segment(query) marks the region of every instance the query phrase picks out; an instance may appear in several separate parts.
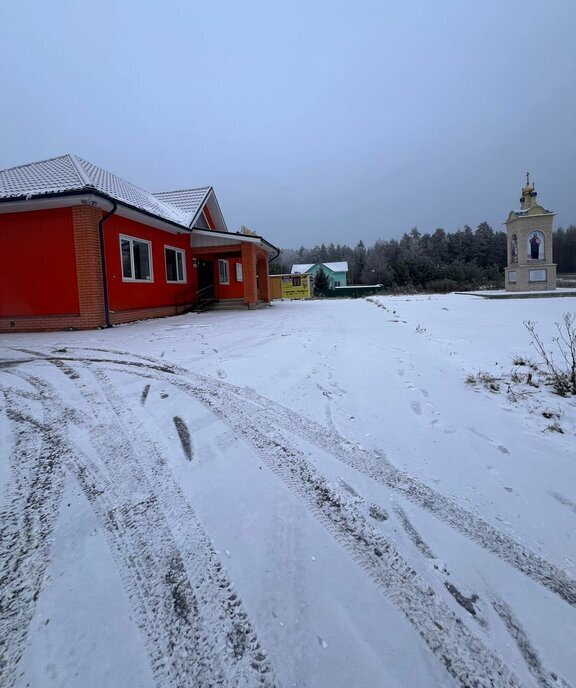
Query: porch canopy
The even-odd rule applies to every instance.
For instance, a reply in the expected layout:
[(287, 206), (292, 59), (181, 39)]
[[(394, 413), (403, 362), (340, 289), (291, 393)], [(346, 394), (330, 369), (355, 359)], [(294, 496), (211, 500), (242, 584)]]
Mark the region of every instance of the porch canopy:
[[(231, 298), (242, 298), (247, 307), (254, 307), (260, 302), (270, 302), (268, 271), (268, 262), (278, 255), (278, 249), (258, 235), (224, 232), (194, 228), (190, 237), (192, 254), (194, 258), (208, 264), (208, 271), (212, 271), (214, 278), (214, 296), (219, 300), (225, 300)], [(221, 281), (218, 268), (218, 261), (232, 261), (241, 265), (241, 283), (238, 283), (238, 291), (231, 293)], [(202, 288), (199, 282), (199, 290)]]

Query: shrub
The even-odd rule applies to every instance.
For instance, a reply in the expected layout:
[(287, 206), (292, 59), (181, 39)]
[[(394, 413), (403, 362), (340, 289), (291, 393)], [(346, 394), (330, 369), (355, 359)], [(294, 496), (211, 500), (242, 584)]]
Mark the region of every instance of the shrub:
[(564, 313), (561, 323), (556, 323), (556, 330), (558, 334), (553, 338), (556, 348), (557, 359), (554, 358), (554, 352), (548, 350), (540, 336), (536, 331), (536, 324), (530, 321), (524, 323), (531, 336), (531, 344), (543, 362), (555, 392), (561, 396), (576, 395), (576, 314)]
[(454, 280), (445, 278), (443, 279), (436, 279), (428, 281), (425, 286), (426, 291), (434, 293), (447, 293), (452, 292), (458, 289), (458, 283)]

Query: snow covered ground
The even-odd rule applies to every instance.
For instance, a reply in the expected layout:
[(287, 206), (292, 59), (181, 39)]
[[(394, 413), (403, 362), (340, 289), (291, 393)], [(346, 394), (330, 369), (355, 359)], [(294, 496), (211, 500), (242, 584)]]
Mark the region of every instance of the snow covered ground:
[(576, 686), (576, 401), (525, 383), (529, 371), (536, 385), (543, 375), (512, 363), (515, 356), (534, 357), (523, 321), (531, 320), (551, 346), (555, 322), (576, 309), (573, 298), (487, 301), (473, 296), (451, 295), (276, 303), (266, 311), (193, 314), (96, 331), (1, 336), (0, 342), (0, 686), (42, 688), (264, 686), (343, 688), (473, 686)]

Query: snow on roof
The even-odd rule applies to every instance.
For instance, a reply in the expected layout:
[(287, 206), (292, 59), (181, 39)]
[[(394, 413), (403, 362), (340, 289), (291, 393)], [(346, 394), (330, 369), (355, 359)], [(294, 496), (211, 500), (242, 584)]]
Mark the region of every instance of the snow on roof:
[(206, 187), (194, 188), (190, 189), (153, 193), (154, 197), (165, 203), (169, 203), (187, 214), (188, 218), (187, 224), (190, 225), (197, 213), (209, 194), (211, 187)]
[(348, 264), (345, 260), (340, 262), (323, 263), (324, 266), (331, 270), (335, 272), (348, 272)]
[(162, 198), (163, 194), (153, 194), (75, 155), (69, 154), (62, 156), (0, 171), (0, 198), (18, 198), (76, 191), (87, 191), (96, 190), (118, 201), (166, 220), (188, 227), (190, 223), (189, 219), (191, 211), (168, 198)]
[(333, 272), (348, 272), (348, 265), (346, 261), (339, 262), (334, 262), (302, 264), (296, 264), (292, 266), (292, 274), (298, 273), (303, 274), (305, 273), (316, 265), (320, 264), (328, 269)]
[(59, 157), (0, 171), (0, 198), (19, 197), (37, 193), (49, 193), (53, 192), (75, 190), (89, 185), (89, 179), (84, 176), (81, 166), (75, 165), (71, 155), (67, 155)]

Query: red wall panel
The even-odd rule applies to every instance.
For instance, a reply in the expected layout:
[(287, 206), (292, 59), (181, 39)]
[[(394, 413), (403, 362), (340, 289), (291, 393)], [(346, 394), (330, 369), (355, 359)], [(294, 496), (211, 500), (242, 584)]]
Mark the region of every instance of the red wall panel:
[(70, 208), (5, 214), (0, 215), (0, 316), (18, 316), (75, 314), (79, 312), (75, 250), (72, 212)]
[[(111, 310), (123, 310), (156, 307), (192, 302), (196, 292), (196, 271), (192, 266), (190, 250), (190, 233), (174, 234), (150, 227), (113, 214), (104, 224), (105, 234), (105, 249), (108, 283), (109, 302)], [(146, 240), (152, 242), (152, 267), (153, 275), (151, 281), (137, 282), (123, 281), (122, 274), (120, 243), (120, 235), (125, 235), (133, 238)], [(166, 273), (164, 251), (165, 245), (185, 250), (186, 260), (186, 283), (171, 284), (166, 282)]]
[(218, 258), (214, 259), (215, 267), (215, 285), (216, 297), (219, 299), (243, 298), (244, 294), (244, 287), (243, 282), (238, 282), (236, 278), (235, 263), (243, 263), (240, 256), (231, 257), (221, 256), (229, 261), (229, 267), (230, 285), (223, 285), (219, 284), (218, 262)]

